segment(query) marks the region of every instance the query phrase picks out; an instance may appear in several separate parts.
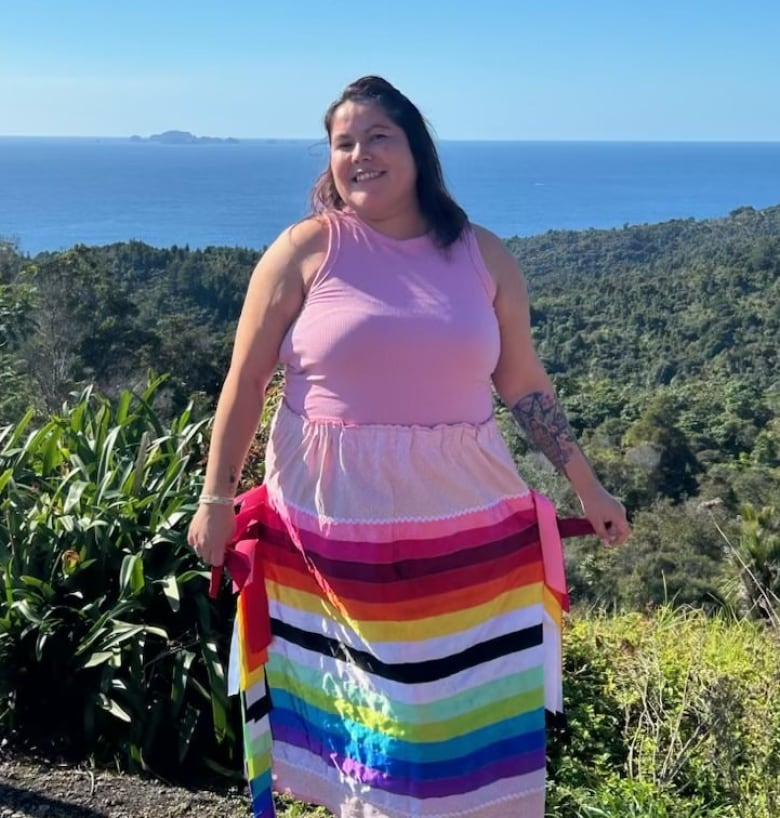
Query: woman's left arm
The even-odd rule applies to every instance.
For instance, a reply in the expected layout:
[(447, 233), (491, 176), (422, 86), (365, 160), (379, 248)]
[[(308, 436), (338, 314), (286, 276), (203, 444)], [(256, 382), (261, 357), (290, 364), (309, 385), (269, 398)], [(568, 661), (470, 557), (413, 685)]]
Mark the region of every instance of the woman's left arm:
[(625, 511), (621, 503), (604, 489), (579, 446), (564, 412), (557, 399), (553, 385), (537, 355), (531, 334), (529, 302), (525, 280), (513, 255), (495, 235), (481, 228), (475, 228), (483, 259), (496, 284), (495, 309), (500, 329), (501, 351), (493, 379), (498, 394), (512, 413), (531, 445), (544, 454), (557, 470), (568, 478), (579, 498), (585, 514), (604, 543), (615, 546), (625, 541), (630, 533)]

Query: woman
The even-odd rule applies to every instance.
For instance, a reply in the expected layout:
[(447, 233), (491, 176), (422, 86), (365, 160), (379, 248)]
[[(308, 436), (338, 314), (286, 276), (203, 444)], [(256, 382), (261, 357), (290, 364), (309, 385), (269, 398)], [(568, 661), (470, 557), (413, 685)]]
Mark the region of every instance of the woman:
[[(518, 475), (492, 416), (491, 382), (532, 442), (569, 478), (596, 533), (608, 544), (622, 543), (629, 533), (623, 507), (599, 484), (572, 434), (532, 344), (525, 284), (512, 255), (493, 234), (472, 224), (446, 191), (435, 147), (417, 107), (382, 78), (366, 77), (348, 86), (325, 116), (331, 161), (313, 189), (314, 215), (286, 230), (264, 254), (252, 275), (237, 330), (233, 358), (217, 408), (204, 490), (188, 541), (209, 565), (222, 565), (228, 543), (249, 556), (252, 572), (239, 597), (238, 632), (248, 774), (256, 816), (273, 816), (271, 786), (350, 818), (544, 816), (545, 711), (560, 711), (560, 612), (567, 603), (559, 538), (549, 503), (531, 492)], [(237, 534), (232, 504), (241, 468), (259, 419), (265, 389), (279, 360), (285, 367), (285, 392), (269, 437), (264, 485), (242, 497)]]

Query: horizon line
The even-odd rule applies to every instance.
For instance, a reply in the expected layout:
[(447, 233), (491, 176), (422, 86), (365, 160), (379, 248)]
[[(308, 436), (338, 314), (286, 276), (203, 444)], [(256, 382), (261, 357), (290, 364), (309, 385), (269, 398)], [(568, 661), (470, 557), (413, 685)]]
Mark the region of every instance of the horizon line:
[[(572, 144), (595, 143), (653, 144), (707, 143), (730, 144), (780, 144), (780, 137), (772, 139), (760, 138), (683, 137), (654, 138), (620, 137), (582, 138), (533, 138), (487, 137), (443, 138), (434, 136), (434, 142), (441, 143), (566, 143)], [(139, 134), (124, 135), (72, 134), (0, 134), (0, 139), (41, 139), (106, 140), (129, 141)], [(281, 136), (219, 137), (209, 135), (201, 138), (213, 139), (234, 139), (240, 142), (295, 142), (326, 143), (326, 137)], [(148, 137), (140, 137), (143, 142), (153, 141)], [(178, 146), (174, 144), (166, 144), (165, 147)], [(192, 134), (200, 139), (198, 134)]]

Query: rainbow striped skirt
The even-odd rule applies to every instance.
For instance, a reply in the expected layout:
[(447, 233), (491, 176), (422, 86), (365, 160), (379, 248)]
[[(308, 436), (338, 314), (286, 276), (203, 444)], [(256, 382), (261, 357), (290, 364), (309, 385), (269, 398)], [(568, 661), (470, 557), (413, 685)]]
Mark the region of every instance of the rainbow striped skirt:
[(264, 484), (242, 496), (232, 559), (240, 554), (248, 567), (240, 581), (234, 670), (243, 705), (246, 764), (255, 818), (273, 818), (273, 791), (328, 808), (337, 818), (543, 818), (545, 783), (545, 713), (561, 711), (561, 614), (567, 603), (559, 528), (550, 502), (531, 492), (519, 477), (495, 422), (427, 427), (356, 425), (306, 420), (281, 405), (272, 429)]

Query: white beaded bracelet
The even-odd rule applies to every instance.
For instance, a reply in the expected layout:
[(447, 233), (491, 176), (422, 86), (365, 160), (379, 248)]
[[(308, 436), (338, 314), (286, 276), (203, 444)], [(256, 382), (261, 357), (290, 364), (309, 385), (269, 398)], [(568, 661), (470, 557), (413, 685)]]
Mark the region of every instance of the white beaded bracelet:
[(235, 500), (233, 497), (216, 495), (204, 493), (199, 496), (199, 504), (233, 506), (235, 505)]

